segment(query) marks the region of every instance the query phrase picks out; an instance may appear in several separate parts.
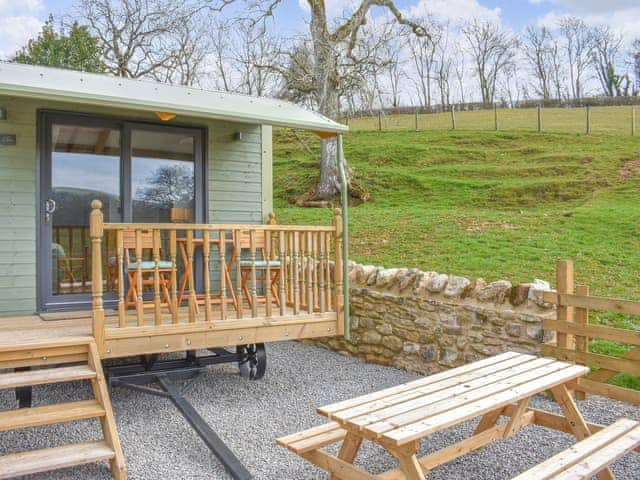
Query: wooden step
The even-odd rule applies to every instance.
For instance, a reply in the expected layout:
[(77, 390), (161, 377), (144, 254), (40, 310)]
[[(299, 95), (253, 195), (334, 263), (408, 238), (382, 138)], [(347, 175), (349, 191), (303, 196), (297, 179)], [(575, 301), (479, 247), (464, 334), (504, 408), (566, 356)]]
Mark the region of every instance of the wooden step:
[(101, 404), (96, 400), (86, 400), (80, 401), (13, 410), (0, 412), (0, 432), (30, 427), (75, 421), (104, 416), (105, 411)]
[(12, 343), (0, 344), (0, 352), (14, 352), (45, 348), (50, 349), (62, 348), (72, 346), (77, 346), (82, 345), (86, 347), (89, 344), (94, 341), (93, 337), (87, 336), (77, 336), (73, 337), (53, 338), (19, 340)]
[(104, 460), (109, 460), (115, 457), (114, 451), (103, 441), (94, 441), (32, 451), (11, 454), (0, 457), (0, 479), (5, 479), (79, 465)]
[(9, 389), (27, 386), (64, 382), (86, 380), (96, 378), (96, 372), (91, 369), (88, 365), (79, 365), (69, 367), (51, 368), (10, 373), (0, 374), (0, 389)]

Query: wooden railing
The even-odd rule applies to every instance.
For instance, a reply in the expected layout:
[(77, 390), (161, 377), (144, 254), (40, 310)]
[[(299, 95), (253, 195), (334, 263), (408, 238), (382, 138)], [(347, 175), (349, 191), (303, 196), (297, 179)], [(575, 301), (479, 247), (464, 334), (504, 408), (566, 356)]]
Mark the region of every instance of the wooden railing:
[[(592, 372), (579, 380), (576, 391), (579, 398), (583, 398), (587, 392), (631, 403), (640, 404), (640, 391), (606, 383), (618, 373), (625, 373), (636, 376), (640, 375), (640, 331), (618, 328), (590, 323), (590, 311), (610, 312), (635, 316), (640, 314), (640, 302), (610, 298), (589, 296), (589, 286), (574, 285), (574, 276), (573, 263), (569, 261), (559, 261), (557, 267), (557, 292), (544, 292), (544, 301), (557, 305), (557, 319), (544, 319), (542, 325), (545, 330), (556, 331), (556, 344), (544, 344), (541, 349), (542, 354), (588, 366), (595, 368)], [(606, 340), (626, 345), (629, 349), (623, 357), (617, 357), (591, 352), (589, 348), (590, 342), (595, 339)]]
[[(90, 257), (91, 241), (88, 225), (53, 225), (52, 230), (52, 240), (56, 246), (52, 250), (52, 263), (55, 270), (53, 287), (56, 294), (77, 293), (91, 293), (91, 266)], [(110, 258), (115, 258), (115, 237), (108, 231), (102, 242), (102, 255), (103, 269), (107, 267), (106, 274), (112, 273), (107, 264)], [(106, 291), (114, 291), (114, 280), (107, 275), (106, 284)]]
[(294, 320), (312, 316), (319, 318), (334, 319), (341, 325), (343, 314), (342, 248), (341, 217), (338, 209), (332, 226), (296, 226), (272, 224), (262, 225), (218, 224), (150, 224), (104, 223), (100, 202), (96, 200), (92, 204), (90, 231), (92, 246), (92, 266), (93, 330), (98, 345), (105, 345), (105, 302), (103, 296), (104, 277), (101, 259), (103, 239), (110, 233), (115, 235), (115, 258), (109, 262), (117, 292), (117, 324), (109, 323), (108, 328), (148, 331), (149, 327), (203, 324), (259, 319), (267, 323), (271, 320)]

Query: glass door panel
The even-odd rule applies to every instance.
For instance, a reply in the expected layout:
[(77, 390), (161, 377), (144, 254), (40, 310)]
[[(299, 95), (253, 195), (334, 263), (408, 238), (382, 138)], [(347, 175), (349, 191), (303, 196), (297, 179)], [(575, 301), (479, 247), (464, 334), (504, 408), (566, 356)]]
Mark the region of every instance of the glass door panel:
[(162, 223), (166, 222), (189, 223), (194, 222), (195, 195), (196, 197), (195, 181), (196, 139), (194, 133), (184, 132), (133, 129), (131, 133), (132, 209), (132, 221), (136, 223)]
[[(102, 201), (105, 221), (114, 222), (121, 220), (121, 190), (120, 177), (121, 153), (119, 129), (54, 123), (51, 127), (51, 172), (50, 189), (44, 201), (44, 221), (48, 231), (51, 268), (50, 291), (52, 296), (86, 294), (91, 292), (91, 246), (88, 221), (91, 201), (97, 199)], [(105, 238), (103, 249), (105, 253), (103, 271), (108, 271), (110, 258), (115, 257), (115, 239)], [(116, 287), (106, 282), (106, 291), (112, 291)]]
[[(170, 126), (143, 124), (62, 113), (43, 113), (41, 140), (40, 236), (40, 248), (38, 272), (40, 308), (44, 310), (87, 309), (91, 304), (91, 243), (89, 235), (89, 217), (91, 200), (98, 199), (103, 203), (104, 222), (166, 223), (191, 223), (204, 220), (202, 130)], [(118, 287), (115, 235), (106, 230), (102, 245), (103, 290), (107, 307), (116, 304)]]

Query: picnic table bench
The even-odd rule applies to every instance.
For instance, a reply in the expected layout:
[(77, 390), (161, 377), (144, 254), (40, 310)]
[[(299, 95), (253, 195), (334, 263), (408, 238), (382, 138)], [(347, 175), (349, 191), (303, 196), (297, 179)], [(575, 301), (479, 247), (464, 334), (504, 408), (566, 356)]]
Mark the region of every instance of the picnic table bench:
[[(332, 475), (332, 480), (422, 480), (429, 470), (498, 439), (508, 437), (527, 425), (534, 423), (573, 434), (581, 441), (600, 429), (605, 437), (603, 426), (586, 423), (578, 410), (570, 392), (576, 385), (577, 379), (589, 372), (588, 368), (551, 359), (511, 352), (500, 355), (383, 390), (318, 408), (319, 413), (330, 418), (332, 422), (278, 439), (277, 443), (296, 453)], [(422, 438), (477, 417), (482, 417), (473, 436), (418, 459), (417, 454)], [(397, 459), (400, 467), (375, 476), (352, 464), (364, 439), (381, 446)], [(531, 397), (549, 389), (561, 408), (563, 416), (528, 407)], [(332, 455), (321, 448), (342, 441), (338, 456)], [(605, 463), (599, 476), (601, 480), (614, 478)], [(509, 417), (505, 423), (498, 423), (500, 416)]]

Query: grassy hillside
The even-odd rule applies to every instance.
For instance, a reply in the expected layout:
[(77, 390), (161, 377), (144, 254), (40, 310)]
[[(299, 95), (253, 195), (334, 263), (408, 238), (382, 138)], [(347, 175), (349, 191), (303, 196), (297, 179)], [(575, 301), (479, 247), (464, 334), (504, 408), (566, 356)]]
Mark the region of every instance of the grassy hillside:
[[(345, 152), (359, 183), (369, 190), (373, 200), (351, 208), (351, 251), (353, 260), (387, 266), (413, 267), (493, 280), (505, 277), (513, 282), (531, 281), (534, 277), (553, 280), (555, 261), (560, 258), (570, 258), (576, 261), (577, 281), (590, 284), (593, 293), (640, 299), (640, 175), (622, 176), (624, 162), (636, 159), (640, 171), (640, 139), (627, 136), (488, 132), (443, 132), (363, 132), (346, 135)], [(289, 202), (309, 187), (317, 174), (315, 163), (288, 131), (277, 131), (274, 154), (275, 207), (281, 222), (309, 223), (330, 222), (329, 210), (297, 208)], [(307, 137), (312, 147), (317, 149), (317, 140)]]
[[(555, 261), (562, 258), (574, 259), (576, 266), (576, 283), (590, 284), (592, 295), (609, 295), (640, 301), (640, 138), (628, 136), (520, 132), (442, 131), (420, 132), (397, 131), (393, 132), (358, 132), (345, 136), (345, 152), (358, 182), (372, 194), (372, 201), (350, 208), (351, 258), (359, 262), (394, 267), (414, 267), (473, 278), (482, 277), (489, 281), (505, 278), (515, 283), (540, 278), (555, 282)], [(311, 187), (318, 171), (316, 163), (289, 131), (281, 130), (275, 133), (274, 158), (275, 205), (279, 223), (331, 223), (331, 212), (327, 209), (299, 208), (292, 205), (291, 200)], [(594, 316), (593, 320), (623, 328), (640, 329), (640, 319), (616, 315)], [(629, 347), (598, 340), (589, 346), (592, 351), (619, 356), (627, 352)], [(640, 389), (640, 378), (624, 375), (615, 379), (615, 383)], [(310, 135), (306, 139), (317, 153), (318, 141)]]

